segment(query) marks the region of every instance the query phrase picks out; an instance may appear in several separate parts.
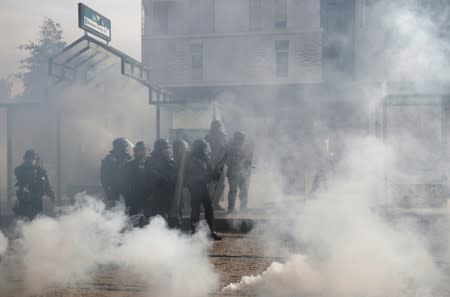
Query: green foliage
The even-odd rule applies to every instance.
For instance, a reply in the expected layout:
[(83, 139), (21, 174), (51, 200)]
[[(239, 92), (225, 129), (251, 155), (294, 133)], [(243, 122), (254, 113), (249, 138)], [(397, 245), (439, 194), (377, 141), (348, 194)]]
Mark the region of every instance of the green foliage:
[(21, 68), (25, 71), (18, 76), (23, 80), (24, 90), (23, 98), (40, 100), (45, 98), (48, 76), (48, 59), (55, 54), (64, 48), (66, 44), (63, 38), (63, 32), (60, 25), (50, 18), (45, 18), (43, 23), (40, 27), (37, 39), (34, 41), (30, 41), (18, 48), (28, 53), (28, 55), (25, 59), (21, 60)]
[(63, 40), (63, 32), (60, 25), (51, 19), (49, 18), (45, 18), (43, 24), (41, 25), (38, 39), (35, 41), (30, 41), (23, 45), (19, 47), (20, 49), (28, 52), (29, 56), (21, 61), (22, 67), (29, 70), (32, 70), (34, 65), (48, 62), (48, 58), (53, 55), (64, 47), (66, 43)]

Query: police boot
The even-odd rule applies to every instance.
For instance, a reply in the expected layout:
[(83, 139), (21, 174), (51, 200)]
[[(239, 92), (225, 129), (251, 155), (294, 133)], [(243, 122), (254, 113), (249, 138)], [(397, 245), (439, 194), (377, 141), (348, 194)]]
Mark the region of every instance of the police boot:
[(209, 238), (215, 241), (219, 241), (223, 239), (222, 237), (215, 232), (211, 232), (209, 237), (211, 237)]

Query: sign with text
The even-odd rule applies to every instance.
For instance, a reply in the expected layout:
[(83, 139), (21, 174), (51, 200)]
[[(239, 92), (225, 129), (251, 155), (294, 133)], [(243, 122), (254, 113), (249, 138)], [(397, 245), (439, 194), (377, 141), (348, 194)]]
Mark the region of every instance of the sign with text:
[(107, 41), (111, 41), (111, 20), (103, 16), (92, 9), (88, 7), (82, 3), (78, 3), (78, 19), (79, 27), (84, 30), (97, 36)]

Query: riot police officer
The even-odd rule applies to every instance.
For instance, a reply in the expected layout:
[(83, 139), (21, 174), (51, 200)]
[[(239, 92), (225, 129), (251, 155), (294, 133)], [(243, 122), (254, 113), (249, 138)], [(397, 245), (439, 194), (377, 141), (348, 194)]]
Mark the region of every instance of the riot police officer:
[(39, 214), (43, 212), (43, 196), (46, 195), (54, 202), (55, 197), (51, 186), (49, 182), (46, 170), (38, 162), (39, 158), (34, 150), (27, 150), (24, 155), (22, 164), (15, 169), (15, 174), (17, 181), (16, 185), (17, 189), (17, 200), (13, 209), (18, 216), (24, 217), (30, 220), (34, 219)]
[(248, 191), (252, 162), (252, 152), (244, 147), (245, 135), (243, 132), (237, 131), (234, 135), (228, 146), (227, 153), (227, 176), (229, 184), (228, 203), (228, 212), (231, 213), (235, 211), (235, 203), (238, 189), (239, 189), (240, 203), (240, 210), (247, 210), (248, 200)]
[(204, 139), (198, 139), (192, 144), (191, 154), (186, 166), (186, 183), (191, 195), (191, 222), (192, 232), (195, 232), (199, 224), (201, 207), (203, 205), (206, 220), (210, 230), (210, 237), (215, 240), (219, 240), (223, 239), (214, 231), (214, 210), (213, 208), (210, 194), (208, 190), (208, 184), (212, 181), (217, 181), (220, 176), (218, 172), (213, 171), (209, 163), (209, 145)]
[[(211, 124), (211, 128), (209, 132), (205, 137), (205, 139), (208, 143), (211, 150), (211, 154), (209, 163), (212, 168), (216, 168), (220, 171), (223, 171), (225, 163), (226, 154), (227, 138), (226, 132), (224, 126), (222, 122), (218, 120), (214, 120)], [(214, 193), (214, 197), (212, 197), (213, 202), (213, 206), (215, 210), (224, 210), (220, 205), (220, 201), (222, 200), (224, 188), (225, 188), (225, 176), (222, 174), (218, 181), (212, 183), (211, 187), (215, 189)]]
[(102, 160), (101, 165), (101, 181), (106, 197), (106, 206), (111, 207), (115, 205), (117, 201), (119, 201), (121, 195), (124, 194), (124, 174), (123, 170), (124, 166), (128, 161), (132, 159), (128, 152), (131, 143), (127, 139), (123, 138), (117, 138), (112, 142), (113, 148), (107, 156)]
[(172, 155), (172, 148), (167, 139), (158, 139), (154, 144), (154, 149), (148, 162), (148, 171), (151, 190), (151, 215), (154, 216), (159, 215), (168, 220), (169, 210), (174, 197), (177, 177), (177, 170), (175, 162)]
[(125, 182), (125, 203), (128, 214), (131, 218), (134, 226), (142, 227), (146, 224), (149, 213), (150, 195), (150, 191), (148, 183), (147, 166), (147, 147), (143, 141), (138, 141), (134, 147), (134, 158), (126, 163), (124, 166)]

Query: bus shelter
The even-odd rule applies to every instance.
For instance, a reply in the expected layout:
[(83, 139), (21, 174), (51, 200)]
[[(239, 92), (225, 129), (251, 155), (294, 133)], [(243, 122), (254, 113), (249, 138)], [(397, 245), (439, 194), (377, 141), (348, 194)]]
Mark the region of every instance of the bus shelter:
[(61, 199), (79, 191), (98, 192), (100, 184), (99, 177), (100, 161), (109, 150), (113, 139), (117, 137), (126, 137), (133, 141), (145, 140), (148, 144), (160, 137), (162, 123), (160, 106), (170, 101), (170, 93), (150, 80), (151, 71), (138, 61), (109, 45), (86, 34), (49, 59), (49, 80), (47, 96), (43, 101), (23, 101), (12, 103), (1, 103), (0, 107), (6, 111), (7, 201), (10, 207), (13, 203), (15, 194), (14, 185), (14, 168), (20, 164), (25, 149), (34, 148), (40, 155), (56, 193), (57, 199)]
[(448, 147), (448, 133), (450, 114), (450, 97), (444, 93), (418, 92), (410, 94), (404, 93), (387, 95), (382, 101), (382, 136), (385, 142), (394, 153), (394, 160), (385, 171), (386, 193), (388, 201), (394, 201), (398, 206), (415, 208), (426, 207), (441, 207), (448, 199), (449, 154)]

